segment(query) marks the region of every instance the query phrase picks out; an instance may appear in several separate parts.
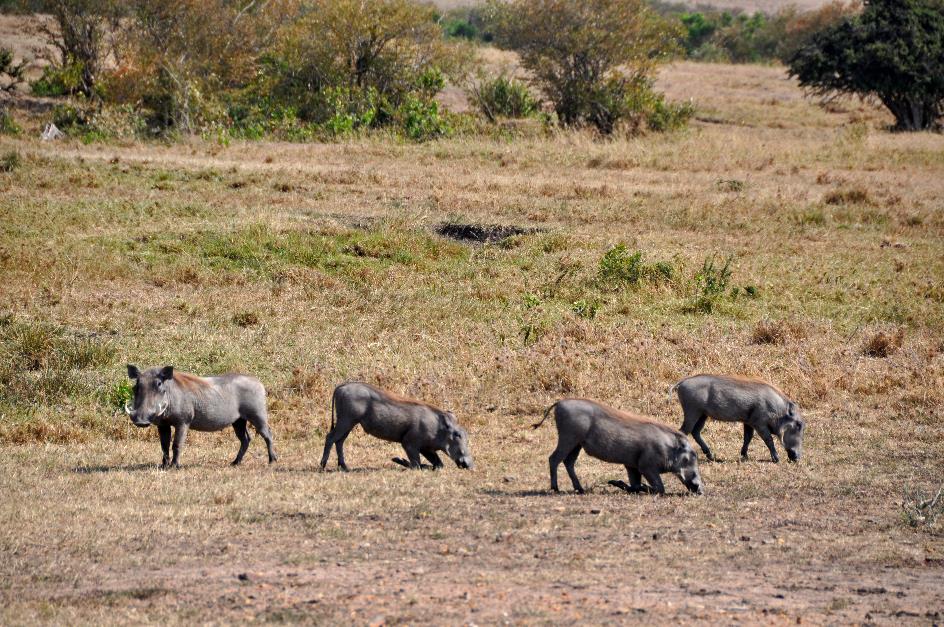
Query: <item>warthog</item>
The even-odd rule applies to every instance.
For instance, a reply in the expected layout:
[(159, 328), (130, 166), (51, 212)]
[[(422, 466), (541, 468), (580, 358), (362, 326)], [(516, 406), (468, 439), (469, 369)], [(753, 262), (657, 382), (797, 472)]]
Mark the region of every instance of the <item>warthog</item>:
[[(239, 465), (252, 439), (246, 424), (251, 424), (266, 442), (270, 464), (277, 460), (267, 419), (265, 389), (259, 380), (250, 376), (233, 374), (205, 378), (182, 372), (175, 372), (172, 366), (141, 371), (135, 365), (127, 365), (128, 377), (135, 381), (133, 403), (125, 408), (133, 424), (139, 427), (157, 426), (163, 452), (161, 468), (179, 467), (179, 456), (189, 429), (200, 431), (217, 431), (232, 425), (241, 446), (232, 464)], [(173, 441), (173, 459), (169, 459), (172, 426), (174, 428)]]
[(401, 443), (409, 460), (394, 458), (395, 462), (414, 469), (422, 468), (421, 455), (431, 462), (434, 469), (444, 466), (436, 451), (443, 451), (462, 469), (473, 469), (473, 460), (469, 450), (467, 433), (458, 423), (453, 414), (416, 400), (405, 398), (365, 383), (350, 382), (336, 386), (332, 398), (331, 428), (327, 436), (321, 463), (322, 470), (327, 464), (332, 444), (336, 447), (339, 468), (348, 471), (343, 452), (343, 444), (350, 431), (359, 423), (368, 434), (388, 441)]
[(795, 461), (800, 459), (805, 424), (796, 403), (785, 397), (783, 393), (771, 385), (759, 380), (729, 376), (696, 375), (684, 379), (670, 388), (670, 393), (676, 391), (684, 413), (684, 420), (680, 430), (686, 434), (691, 434), (709, 460), (716, 459), (700, 434), (708, 417), (727, 422), (742, 422), (744, 431), (741, 457), (747, 458), (748, 448), (755, 431), (768, 447), (773, 463), (779, 461), (773, 438), (773, 434), (780, 438), (790, 460)]
[[(555, 420), (558, 433), (558, 445), (549, 458), (551, 489), (558, 492), (557, 470), (562, 460), (574, 487), (579, 494), (584, 492), (575, 473), (574, 465), (582, 448), (590, 455), (604, 461), (625, 465), (630, 483), (628, 487), (622, 480), (609, 483), (630, 492), (652, 492), (663, 495), (665, 490), (660, 475), (669, 472), (674, 473), (691, 493), (703, 494), (703, 488), (694, 451), (683, 434), (650, 418), (614, 409), (590, 400), (580, 399), (564, 399), (557, 402), (545, 411), (542, 420), (532, 426), (536, 428), (543, 424), (551, 410), (555, 410)], [(649, 483), (647, 487), (641, 483), (642, 476)]]

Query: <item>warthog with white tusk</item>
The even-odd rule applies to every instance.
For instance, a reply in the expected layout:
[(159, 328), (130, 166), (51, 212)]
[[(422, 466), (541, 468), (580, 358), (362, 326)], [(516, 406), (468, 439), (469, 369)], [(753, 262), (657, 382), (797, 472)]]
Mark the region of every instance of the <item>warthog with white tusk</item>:
[[(558, 492), (557, 468), (563, 461), (574, 488), (579, 494), (584, 492), (575, 473), (574, 465), (581, 449), (600, 460), (625, 465), (630, 483), (628, 487), (622, 480), (609, 483), (630, 492), (652, 492), (663, 495), (665, 490), (660, 475), (669, 472), (675, 474), (690, 492), (700, 494), (704, 492), (694, 450), (690, 446), (685, 435), (648, 417), (622, 411), (586, 399), (564, 399), (557, 402), (545, 411), (542, 420), (532, 426), (538, 428), (553, 409), (558, 433), (558, 445), (549, 458), (551, 489)], [(641, 483), (642, 476), (649, 483), (648, 487)]]
[(327, 435), (321, 465), (323, 470), (327, 464), (332, 444), (336, 447), (339, 468), (347, 470), (343, 449), (344, 441), (352, 429), (359, 423), (368, 434), (388, 441), (401, 443), (409, 460), (394, 458), (397, 463), (415, 469), (422, 468), (420, 456), (426, 457), (437, 470), (443, 465), (436, 451), (443, 451), (462, 469), (473, 469), (473, 461), (469, 448), (467, 432), (460, 426), (452, 412), (442, 410), (420, 401), (402, 397), (365, 383), (349, 382), (336, 387), (332, 396), (331, 429)]
[[(133, 424), (139, 427), (157, 426), (163, 453), (161, 468), (179, 467), (179, 456), (189, 429), (200, 431), (220, 431), (231, 424), (241, 444), (233, 464), (237, 465), (241, 462), (251, 440), (247, 424), (251, 424), (267, 444), (269, 463), (277, 460), (267, 419), (265, 388), (258, 379), (246, 375), (232, 374), (204, 378), (182, 372), (175, 372), (172, 366), (141, 371), (135, 365), (127, 365), (128, 377), (135, 382), (133, 403), (125, 408)], [(173, 427), (173, 459), (169, 457)]]
[(715, 376), (702, 374), (686, 378), (670, 388), (670, 393), (676, 391), (684, 413), (682, 432), (691, 434), (709, 460), (715, 459), (707, 444), (700, 435), (708, 417), (727, 422), (742, 422), (744, 431), (741, 457), (747, 458), (748, 448), (755, 431), (768, 447), (773, 462), (779, 462), (773, 436), (780, 438), (790, 460), (795, 461), (800, 459), (802, 451), (802, 440), (805, 424), (797, 405), (776, 388), (760, 380), (731, 376)]

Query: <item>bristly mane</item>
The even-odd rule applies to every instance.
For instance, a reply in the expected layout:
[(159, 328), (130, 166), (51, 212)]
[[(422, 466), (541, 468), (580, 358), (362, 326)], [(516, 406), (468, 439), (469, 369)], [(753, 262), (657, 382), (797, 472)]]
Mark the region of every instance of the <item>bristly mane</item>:
[(179, 372), (175, 371), (173, 375), (173, 379), (175, 383), (183, 388), (192, 392), (200, 392), (211, 387), (209, 382), (199, 376), (184, 372)]
[(769, 382), (753, 377), (738, 375), (707, 375), (710, 376), (714, 376), (721, 379), (726, 379), (733, 382), (760, 385), (769, 387), (785, 398), (788, 398), (784, 392), (777, 386)]
[(423, 401), (408, 397), (368, 384), (367, 384), (391, 400), (400, 403), (427, 407), (437, 412), (444, 412), (444, 410), (429, 403)]

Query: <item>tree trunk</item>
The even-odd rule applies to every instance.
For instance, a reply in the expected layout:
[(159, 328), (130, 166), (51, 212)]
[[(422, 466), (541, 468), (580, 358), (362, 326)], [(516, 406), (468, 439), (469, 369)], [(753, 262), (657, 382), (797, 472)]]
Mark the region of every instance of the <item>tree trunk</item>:
[(882, 98), (882, 102), (891, 112), (894, 116), (896, 121), (896, 129), (902, 131), (920, 131), (933, 129), (937, 124), (942, 114), (942, 103), (917, 99), (903, 98)]

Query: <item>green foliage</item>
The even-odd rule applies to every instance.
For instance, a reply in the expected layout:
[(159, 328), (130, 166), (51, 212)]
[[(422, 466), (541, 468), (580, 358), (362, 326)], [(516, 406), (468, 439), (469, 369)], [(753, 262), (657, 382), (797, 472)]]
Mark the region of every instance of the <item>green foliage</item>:
[(565, 125), (591, 125), (603, 134), (610, 134), (632, 110), (626, 102), (630, 92), (648, 81), (658, 63), (667, 59), (673, 53), (677, 30), (656, 14), (641, 0), (506, 0), (491, 0), (489, 6), (498, 44), (519, 53), (523, 66), (531, 72), (547, 98), (553, 103), (559, 122)]
[(731, 285), (732, 273), (731, 264), (734, 256), (728, 256), (722, 264), (717, 264), (714, 255), (705, 259), (701, 268), (693, 277), (694, 295), (684, 310), (693, 313), (712, 314), (717, 305), (724, 300), (734, 301), (738, 299), (742, 293), (749, 298), (757, 298), (759, 294), (757, 287), (749, 285), (743, 287)]
[(81, 62), (74, 61), (65, 63), (61, 66), (51, 65), (45, 67), (41, 76), (31, 84), (31, 90), (34, 95), (44, 97), (60, 97), (80, 93), (82, 86), (83, 66)]
[(525, 84), (505, 74), (505, 72), (490, 78), (480, 76), (478, 82), (470, 86), (467, 92), (470, 99), (478, 109), (489, 121), (494, 122), (501, 118), (524, 118), (532, 115), (538, 111), (538, 103), (532, 95)]
[(444, 35), (449, 38), (481, 41), (486, 43), (493, 41), (493, 36), (488, 27), (482, 9), (478, 7), (462, 7), (447, 12), (440, 20)]
[(939, 0), (870, 0), (861, 15), (845, 18), (835, 25), (816, 34), (789, 59), (790, 72), (802, 85), (821, 97), (846, 94), (878, 98), (895, 117), (897, 128), (901, 130), (924, 130), (936, 126), (944, 113), (944, 3)]
[(678, 20), (683, 29), (682, 45), (688, 58), (710, 61), (745, 63), (787, 59), (816, 32), (829, 26), (857, 10), (858, 4), (854, 1), (835, 0), (814, 10), (802, 12), (791, 5), (774, 14), (737, 12), (701, 8), (692, 12), (683, 5), (660, 2), (654, 2), (654, 8), (669, 19)]
[(120, 380), (107, 389), (103, 400), (105, 404), (114, 411), (122, 410), (128, 404), (130, 404), (133, 398), (133, 385), (127, 378), (123, 377)]
[(642, 251), (636, 251), (631, 254), (625, 244), (620, 243), (609, 249), (603, 256), (598, 265), (598, 280), (605, 286), (618, 287), (627, 285), (632, 287), (636, 287), (645, 282), (657, 284), (672, 281), (674, 274), (674, 267), (670, 264), (665, 262), (645, 263)]

